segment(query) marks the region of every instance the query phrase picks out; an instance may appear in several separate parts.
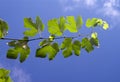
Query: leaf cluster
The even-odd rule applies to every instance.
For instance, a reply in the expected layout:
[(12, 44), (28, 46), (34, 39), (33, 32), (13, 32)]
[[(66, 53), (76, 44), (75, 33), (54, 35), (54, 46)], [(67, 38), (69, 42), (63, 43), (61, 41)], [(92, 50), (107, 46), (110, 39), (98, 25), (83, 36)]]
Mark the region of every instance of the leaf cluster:
[[(35, 56), (38, 57), (43, 58), (48, 57), (49, 60), (53, 60), (60, 50), (61, 51), (65, 59), (73, 54), (74, 54), (77, 56), (79, 56), (81, 52), (81, 49), (84, 49), (89, 53), (94, 50), (94, 48), (99, 46), (98, 33), (94, 31), (93, 33), (93, 31), (88, 34), (87, 34), (81, 39), (78, 38), (83, 35), (80, 34), (81, 35), (76, 35), (76, 37), (72, 36), (70, 37), (66, 37), (65, 38), (64, 33), (67, 29), (70, 33), (74, 33), (79, 34), (79, 30), (81, 30), (81, 29), (83, 25), (83, 20), (81, 16), (79, 16), (76, 18), (73, 16), (68, 16), (64, 17), (62, 16), (58, 18), (54, 18), (50, 20), (48, 20), (47, 27), (48, 27), (49, 37), (46, 38), (41, 36), (38, 38), (31, 39), (29, 38), (34, 37), (38, 34), (41, 34), (44, 30), (45, 26), (42, 21), (40, 17), (38, 15), (35, 20), (34, 22), (32, 19), (33, 18), (24, 18), (24, 26), (26, 29), (27, 30), (23, 32), (24, 36), (22, 39), (17, 39), (5, 38), (6, 34), (7, 36), (8, 30), (9, 28), (7, 23), (1, 19), (0, 22), (0, 36), (1, 40), (13, 40), (9, 42), (8, 41), (8, 46), (10, 47), (7, 52), (7, 58), (12, 59), (17, 59), (19, 56), (19, 61), (22, 62), (24, 62), (28, 57), (30, 53), (30, 48), (28, 44), (30, 41), (39, 40), (40, 40), (39, 47), (39, 48), (36, 49), (36, 53)], [(97, 27), (101, 27), (105, 30), (106, 30), (110, 27), (109, 26), (107, 22), (102, 20), (103, 19), (95, 18), (89, 19), (89, 17), (86, 21), (86, 26), (87, 28), (91, 28), (92, 30)], [(57, 39), (61, 39), (63, 40), (62, 43), (56, 42), (55, 40)], [(43, 40), (41, 42), (40, 38), (41, 39)]]
[(3, 68), (0, 68), (0, 82), (14, 82), (10, 79), (12, 78), (9, 76), (10, 71)]

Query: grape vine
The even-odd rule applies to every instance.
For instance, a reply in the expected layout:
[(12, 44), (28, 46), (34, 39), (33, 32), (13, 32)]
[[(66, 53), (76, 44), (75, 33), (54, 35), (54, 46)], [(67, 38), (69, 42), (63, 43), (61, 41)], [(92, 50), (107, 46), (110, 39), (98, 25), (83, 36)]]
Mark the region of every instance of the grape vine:
[[(10, 48), (8, 49), (6, 57), (10, 59), (17, 59), (19, 54), (19, 60), (21, 63), (25, 61), (28, 57), (31, 51), (29, 46), (28, 43), (32, 41), (39, 40), (41, 39), (43, 41), (40, 41), (39, 46), (36, 50), (35, 56), (38, 57), (43, 58), (48, 57), (49, 60), (53, 60), (59, 51), (62, 50), (62, 55), (63, 53), (64, 58), (70, 57), (73, 53), (74, 54), (77, 56), (79, 56), (81, 52), (81, 49), (84, 49), (89, 53), (94, 50), (94, 48), (99, 46), (99, 44), (98, 33), (94, 31), (93, 32), (94, 28), (98, 27), (102, 27), (104, 29), (102, 30), (107, 30), (109, 27), (108, 23), (105, 21), (101, 19), (97, 18), (93, 18), (89, 19), (89, 18), (86, 20), (85, 25), (88, 29), (93, 29), (91, 30), (93, 31), (88, 34), (80, 34), (79, 31), (82, 28), (83, 24), (83, 20), (81, 16), (79, 16), (76, 18), (73, 16), (68, 16), (64, 17), (62, 16), (58, 18), (54, 18), (50, 20), (48, 20), (47, 27), (49, 34), (50, 34), (49, 37), (43, 37), (41, 36), (37, 38), (33, 38), (34, 37), (38, 34), (41, 34), (44, 30), (45, 26), (39, 16), (37, 16), (35, 21), (32, 20), (32, 18), (24, 18), (24, 26), (27, 30), (23, 32), (24, 36), (22, 39), (11, 38), (7, 38), (6, 36), (8, 33), (9, 28), (8, 24), (4, 20), (0, 19), (0, 40), (9, 40), (11, 41), (7, 43)], [(64, 34), (66, 31), (67, 30), (71, 33), (77, 33), (77, 35), (75, 36), (64, 36)], [(63, 40), (61, 44), (57, 44), (59, 43), (55, 41), (57, 39), (61, 39)], [(77, 38), (81, 37), (82, 35), (82, 39), (81, 40), (77, 39)], [(31, 38), (32, 37), (32, 40)]]

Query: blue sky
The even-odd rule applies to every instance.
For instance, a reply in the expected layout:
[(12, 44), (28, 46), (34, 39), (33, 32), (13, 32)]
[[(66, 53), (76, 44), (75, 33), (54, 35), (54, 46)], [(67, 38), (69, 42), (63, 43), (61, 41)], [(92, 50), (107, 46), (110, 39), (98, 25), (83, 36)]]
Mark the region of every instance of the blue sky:
[[(0, 18), (1, 18), (8, 22), (9, 26), (10, 26), (9, 33), (7, 37), (20, 38), (24, 37), (22, 33), (25, 29), (23, 24), (23, 18), (26, 17), (32, 17), (34, 20), (36, 16), (40, 16), (44, 23), (45, 24), (47, 24), (47, 21), (52, 18), (71, 15), (76, 16), (80, 15), (82, 16), (84, 21), (88, 18), (96, 17), (101, 18), (105, 20), (110, 24), (110, 28), (108, 31), (104, 31), (98, 28), (97, 32), (99, 33), (100, 47), (95, 49), (92, 53), (89, 54), (82, 50), (81, 56), (77, 57), (73, 55), (65, 60), (60, 52), (53, 61), (48, 61), (48, 59), (45, 59), (35, 58), (35, 48), (38, 48), (38, 42), (32, 42), (29, 44), (31, 47), (31, 53), (29, 57), (25, 62), (21, 64), (18, 60), (14, 60), (6, 59), (6, 52), (9, 47), (5, 45), (7, 41), (0, 41), (0, 67), (4, 67), (11, 70), (11, 76), (15, 81), (16, 82), (120, 82), (120, 42), (120, 38), (119, 33), (120, 35), (120, 29), (119, 25), (120, 21), (120, 0), (22, 0), (0, 0)], [(82, 33), (86, 32), (84, 29)], [(45, 36), (44, 33), (43, 36)]]

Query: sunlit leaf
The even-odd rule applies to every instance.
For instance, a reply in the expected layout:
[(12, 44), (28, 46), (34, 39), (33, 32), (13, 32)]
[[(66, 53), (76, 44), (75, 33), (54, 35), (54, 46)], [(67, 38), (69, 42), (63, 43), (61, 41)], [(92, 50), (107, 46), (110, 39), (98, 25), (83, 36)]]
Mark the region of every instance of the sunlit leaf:
[(68, 47), (67, 49), (63, 50), (62, 55), (63, 53), (64, 58), (66, 58), (72, 55), (72, 46)]
[(81, 50), (81, 44), (79, 40), (75, 40), (72, 45), (73, 50), (76, 56), (79, 56), (80, 54), (80, 50), (81, 52), (80, 48)]
[(58, 52), (59, 52), (59, 47), (58, 43), (53, 43), (51, 46)]
[[(47, 46), (44, 46), (40, 48), (39, 47), (36, 51), (36, 57), (38, 57), (45, 58), (47, 55), (48, 53), (48, 56), (49, 60), (53, 60), (57, 53), (57, 50), (55, 49), (50, 45), (45, 45)], [(54, 45), (54, 47), (55, 47), (55, 46)]]
[(91, 37), (95, 39), (96, 38), (98, 37), (97, 32), (93, 32), (91, 35)]
[(106, 30), (110, 27), (109, 26), (107, 22), (105, 20), (103, 24), (103, 29)]
[(61, 32), (63, 33), (64, 32), (66, 28), (65, 25), (66, 21), (64, 17), (63, 16), (59, 18), (59, 27)]
[(44, 23), (43, 25), (42, 21), (38, 15), (36, 18), (36, 27), (40, 33), (41, 32), (44, 30)]
[(1, 19), (0, 20), (0, 38), (2, 38), (6, 36), (8, 32), (9, 27), (8, 26), (7, 22), (6, 22)]
[(21, 48), (20, 55), (20, 59), (19, 59), (21, 63), (25, 61), (28, 57), (30, 53), (30, 48), (26, 45), (25, 44), (23, 48)]
[(90, 40), (91, 44), (95, 46), (99, 46), (99, 42), (98, 38), (91, 38)]
[(33, 22), (31, 18), (24, 18), (24, 27), (29, 29), (30, 30), (26, 30), (24, 33), (25, 36), (31, 36), (31, 37), (35, 36), (38, 32), (37, 27), (36, 29), (36, 24), (34, 23)]
[(40, 46), (44, 46), (48, 44), (48, 43), (47, 39), (44, 40), (39, 43)]
[(61, 45), (61, 49), (63, 50), (64, 49), (70, 45), (72, 41), (72, 38), (65, 38)]
[(13, 82), (11, 79), (9, 75), (10, 71), (3, 68), (0, 68), (0, 82)]
[(76, 25), (76, 22), (74, 16), (67, 16), (66, 19), (67, 23), (65, 25), (66, 29), (73, 33), (76, 32), (78, 32)]
[(47, 47), (49, 46), (45, 46), (41, 48), (38, 48), (36, 51), (36, 57), (38, 57), (45, 58), (47, 55)]
[(85, 49), (88, 53), (92, 51), (93, 49), (94, 51), (94, 48), (89, 39), (87, 38), (83, 38), (81, 44), (82, 48), (86, 48)]
[(87, 19), (86, 23), (86, 27), (90, 28), (91, 27), (96, 27), (98, 23), (97, 20), (99, 19), (95, 18), (91, 18), (93, 19)]
[(25, 60), (29, 55), (30, 53), (30, 49), (28, 45), (27, 46), (28, 41), (28, 37), (24, 37), (23, 39), (9, 42), (8, 44), (10, 47), (14, 47), (12, 48), (10, 48), (7, 53), (7, 58), (14, 59), (15, 59), (19, 56), (17, 55), (20, 54), (20, 58), (19, 59), (22, 64), (23, 60), (24, 62)]
[(63, 50), (62, 55), (63, 53), (64, 58), (66, 58), (72, 55), (72, 38), (65, 38), (61, 45), (61, 50)]
[(48, 29), (49, 33), (54, 35), (61, 36), (62, 34), (62, 33), (59, 27), (58, 20), (59, 19), (51, 19), (53, 20), (49, 20), (48, 23)]
[(18, 57), (18, 53), (19, 53), (16, 49), (10, 48), (7, 53), (7, 58), (14, 59), (16, 59)]
[(82, 26), (83, 22), (83, 21), (81, 16), (78, 16), (76, 20), (76, 25), (79, 30)]
[(103, 20), (101, 19), (97, 19), (97, 25), (102, 26), (103, 24)]

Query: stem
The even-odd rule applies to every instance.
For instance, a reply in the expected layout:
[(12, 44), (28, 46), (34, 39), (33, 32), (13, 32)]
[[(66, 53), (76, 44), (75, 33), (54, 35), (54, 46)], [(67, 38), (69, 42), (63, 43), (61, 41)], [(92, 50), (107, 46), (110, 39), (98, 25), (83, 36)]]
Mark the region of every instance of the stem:
[[(50, 39), (48, 38), (44, 37), (46, 38), (42, 37), (38, 37), (40, 38), (35, 38), (26, 40), (13, 38), (0, 38), (0, 40), (12, 40), (19, 41), (17, 40), (25, 41), (29, 41), (27, 42), (32, 41), (43, 39)], [(53, 39), (58, 39), (69, 38), (73, 38), (71, 39), (77, 38), (81, 36), (84, 37), (89, 35), (91, 34), (87, 34), (85, 35), (80, 34), (76, 36), (67, 37), (67, 36), (56, 37)]]

